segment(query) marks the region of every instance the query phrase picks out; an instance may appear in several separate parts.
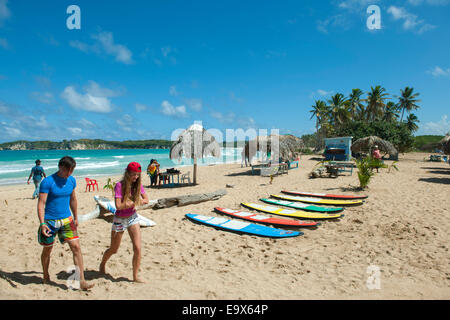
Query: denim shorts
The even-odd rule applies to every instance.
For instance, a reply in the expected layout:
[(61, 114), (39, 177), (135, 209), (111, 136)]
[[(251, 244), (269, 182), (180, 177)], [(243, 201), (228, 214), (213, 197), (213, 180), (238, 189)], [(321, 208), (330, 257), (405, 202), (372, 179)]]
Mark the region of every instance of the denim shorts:
[(133, 225), (137, 224), (139, 223), (139, 219), (137, 213), (135, 212), (132, 216), (126, 217), (119, 217), (115, 216), (113, 222), (112, 227), (112, 231), (119, 232), (123, 232)]

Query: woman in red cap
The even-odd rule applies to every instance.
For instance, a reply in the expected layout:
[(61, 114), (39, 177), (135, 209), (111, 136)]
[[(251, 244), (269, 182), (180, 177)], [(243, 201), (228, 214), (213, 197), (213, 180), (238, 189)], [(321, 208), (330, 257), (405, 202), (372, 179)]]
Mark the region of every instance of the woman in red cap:
[(138, 276), (141, 258), (141, 234), (139, 222), (135, 207), (144, 204), (148, 204), (148, 198), (141, 183), (141, 165), (136, 162), (131, 162), (127, 167), (122, 180), (115, 185), (115, 200), (116, 210), (113, 222), (111, 236), (111, 246), (104, 252), (100, 268), (100, 272), (106, 274), (105, 268), (106, 264), (110, 257), (118, 251), (124, 231), (127, 229), (133, 244), (133, 250), (134, 252), (132, 261), (133, 267), (133, 282), (144, 282)]

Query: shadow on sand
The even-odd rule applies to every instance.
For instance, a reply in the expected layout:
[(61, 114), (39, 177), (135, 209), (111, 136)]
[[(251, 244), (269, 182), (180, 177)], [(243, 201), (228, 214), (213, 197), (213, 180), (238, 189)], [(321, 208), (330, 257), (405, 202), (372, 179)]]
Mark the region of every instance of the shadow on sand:
[(178, 188), (191, 187), (196, 186), (196, 184), (190, 183), (176, 183), (172, 184), (165, 184), (154, 186), (149, 186), (151, 185), (145, 186), (145, 188), (156, 189), (165, 189)]
[(428, 182), (432, 183), (449, 184), (450, 184), (450, 178), (421, 178), (417, 180), (420, 181)]
[[(17, 284), (16, 283), (24, 285), (35, 284), (43, 284), (43, 279), (42, 272), (31, 271), (21, 272), (16, 271), (11, 273), (0, 270), (0, 277), (8, 282), (12, 287), (17, 288)], [(58, 288), (66, 290), (68, 287), (64, 285), (56, 283), (52, 281), (47, 285), (51, 285)]]
[[(115, 278), (113, 277), (109, 274), (105, 274), (101, 273), (97, 270), (85, 270), (84, 272), (85, 280), (87, 281), (91, 281), (97, 279), (106, 279), (112, 282), (133, 282), (129, 279), (124, 277)], [(67, 280), (74, 273), (69, 273), (65, 271), (62, 271), (57, 274), (57, 278), (60, 280)]]

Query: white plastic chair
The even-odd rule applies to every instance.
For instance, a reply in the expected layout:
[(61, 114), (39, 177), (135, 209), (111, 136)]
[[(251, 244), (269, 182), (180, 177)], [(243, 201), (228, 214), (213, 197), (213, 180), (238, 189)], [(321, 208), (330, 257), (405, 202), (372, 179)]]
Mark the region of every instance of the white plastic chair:
[(189, 171), (186, 173), (181, 175), (181, 183), (184, 183), (185, 181), (186, 179), (190, 185), (191, 181), (190, 176), (190, 171)]

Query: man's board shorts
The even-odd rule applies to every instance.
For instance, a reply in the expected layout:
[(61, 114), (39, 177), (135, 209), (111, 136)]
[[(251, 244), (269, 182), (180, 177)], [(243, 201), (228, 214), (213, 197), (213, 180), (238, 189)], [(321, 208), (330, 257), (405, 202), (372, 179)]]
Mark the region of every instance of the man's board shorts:
[(38, 232), (38, 240), (41, 245), (46, 246), (53, 246), (55, 239), (55, 235), (57, 235), (59, 240), (62, 244), (68, 241), (79, 239), (76, 226), (73, 220), (72, 216), (64, 219), (58, 220), (44, 220), (44, 221), (50, 230), (50, 236), (46, 237), (41, 231), (41, 227), (39, 227)]
[(119, 232), (123, 232), (133, 225), (137, 224), (139, 223), (139, 219), (136, 212), (134, 214), (128, 217), (119, 217), (115, 216), (113, 222), (112, 227), (112, 231)]

